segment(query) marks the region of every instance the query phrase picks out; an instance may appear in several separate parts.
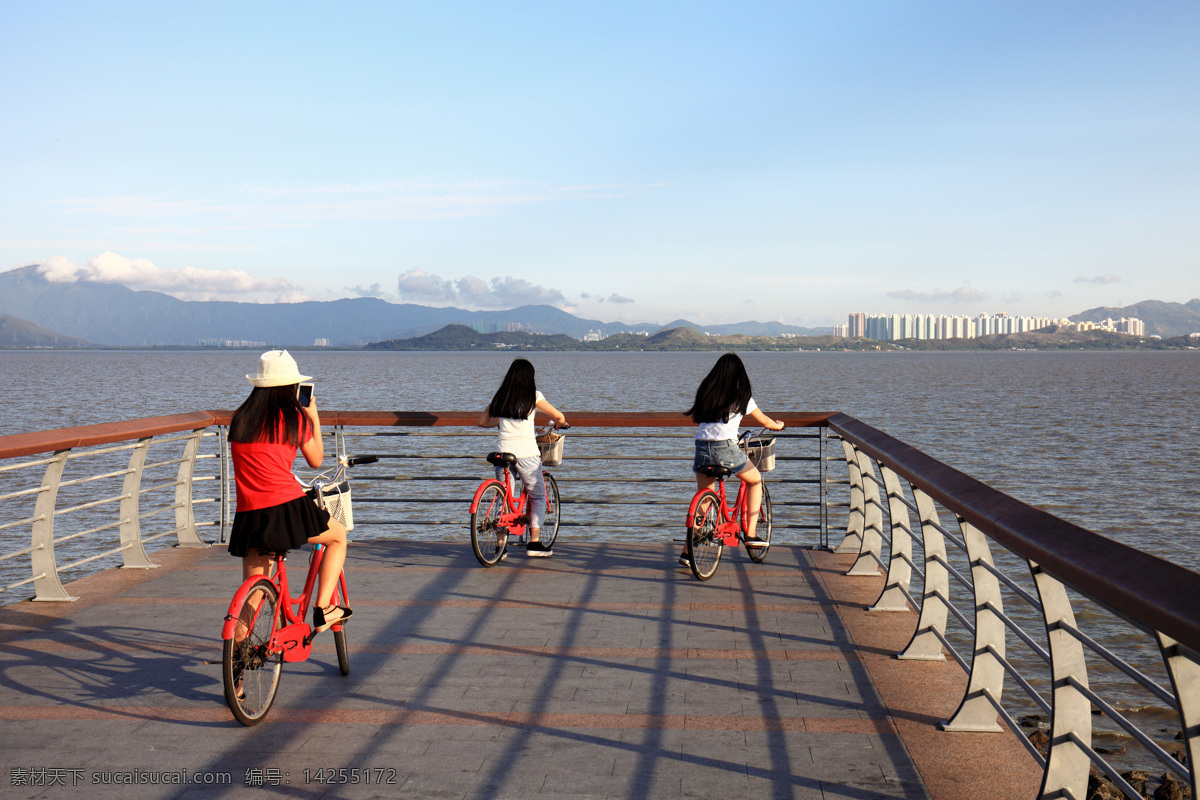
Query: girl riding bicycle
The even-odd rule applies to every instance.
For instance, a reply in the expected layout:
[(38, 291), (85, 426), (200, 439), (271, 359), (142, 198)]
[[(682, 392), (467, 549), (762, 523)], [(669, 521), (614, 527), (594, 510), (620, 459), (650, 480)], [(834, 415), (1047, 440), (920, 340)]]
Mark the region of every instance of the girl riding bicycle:
[[(540, 454), (535, 436), (534, 415), (539, 410), (552, 418), (556, 428), (567, 427), (566, 417), (546, 400), (536, 388), (534, 367), (528, 360), (519, 358), (513, 361), (502, 383), (489, 404), (481, 413), (478, 420), (479, 427), (498, 427), (497, 451), (510, 453), (518, 458), (514, 466), (521, 479), (524, 492), (530, 497), (530, 538), (526, 550), (527, 555), (533, 557), (548, 557), (552, 555), (552, 547), (540, 543), (540, 532), (546, 509), (545, 491)], [(502, 479), (503, 467), (496, 467), (496, 478)]]
[[(783, 430), (785, 424), (772, 419), (759, 409), (752, 396), (751, 384), (743, 363), (736, 354), (727, 353), (720, 358), (698, 387), (692, 407), (684, 413), (697, 423), (693, 469), (696, 474), (697, 491), (707, 488), (715, 482), (715, 478), (699, 473), (704, 466), (721, 466), (731, 470), (749, 487), (747, 501), (750, 509), (746, 535), (747, 546), (759, 546), (763, 544), (756, 536), (762, 493), (762, 476), (737, 445), (738, 430), (744, 415), (770, 430)], [(679, 558), (682, 565), (689, 566), (686, 550)]]
[(315, 399), (306, 393), (307, 405), (301, 405), (299, 383), (311, 379), (299, 373), (295, 360), (287, 351), (275, 350), (261, 355), (257, 374), (245, 376), (256, 388), (234, 413), (229, 428), (230, 448), (234, 467), (237, 504), (228, 547), (230, 554), (243, 558), (243, 580), (268, 573), (273, 553), (282, 553), (307, 543), (325, 545), (314, 609), (314, 627), (317, 633), (349, 618), (352, 609), (332, 605), (333, 594), (344, 563), (347, 547), (347, 529), (308, 497), (290, 469), (298, 448), (311, 468), (320, 467), (324, 454), (320, 420)]

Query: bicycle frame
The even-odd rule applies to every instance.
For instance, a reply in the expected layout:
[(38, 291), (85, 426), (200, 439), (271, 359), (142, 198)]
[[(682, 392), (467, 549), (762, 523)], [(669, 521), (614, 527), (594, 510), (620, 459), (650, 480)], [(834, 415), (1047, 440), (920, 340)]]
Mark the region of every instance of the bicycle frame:
[[(735, 547), (739, 544), (743, 532), (748, 530), (749, 522), (748, 497), (748, 483), (741, 481), (732, 507), (727, 504), (724, 478), (718, 478), (711, 487), (719, 500), (720, 518), (715, 533), (723, 545)], [(696, 492), (689, 506), (688, 517), (689, 522), (695, 518), (696, 508), (703, 490)]]
[[(528, 506), (530, 499), (525, 486), (522, 487), (522, 493), (518, 496), (513, 496), (513, 478), (509, 467), (503, 467), (503, 479), (490, 478), (483, 481), (477, 489), (470, 505), (469, 511), (472, 515), (477, 512), (482, 494), (490, 485), (497, 485), (505, 490), (505, 510), (498, 519), (498, 525), (506, 529), (509, 536), (520, 537), (524, 535), (529, 521)], [(554, 513), (548, 491), (546, 497), (547, 513)]]
[[(272, 653), (282, 653), (284, 662), (297, 662), (307, 660), (311, 654), (311, 647), (314, 636), (311, 627), (306, 621), (310, 601), (313, 595), (325, 549), (320, 545), (314, 545), (303, 591), (296, 598), (292, 598), (286, 569), (286, 556), (272, 556), (270, 560), (271, 567), (267, 575), (253, 576), (244, 581), (232, 599), (222, 631), (222, 640), (235, 638), (239, 620), (236, 614), (258, 582), (264, 581), (274, 584), (279, 596), (276, 614), (282, 614), (285, 625), (280, 626), (280, 619), (273, 620), (271, 638), (268, 649)], [(345, 604), (349, 602), (344, 574), (339, 576), (337, 588)], [(253, 620), (242, 623), (249, 627), (253, 627)], [(341, 625), (333, 625), (332, 630), (340, 630)]]

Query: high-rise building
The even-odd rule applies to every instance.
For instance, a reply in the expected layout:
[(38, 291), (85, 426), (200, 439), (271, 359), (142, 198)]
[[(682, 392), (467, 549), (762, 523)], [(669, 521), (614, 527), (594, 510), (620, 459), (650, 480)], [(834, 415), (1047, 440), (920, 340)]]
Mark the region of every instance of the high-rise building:
[(848, 335), (851, 337), (866, 337), (866, 329), (865, 325), (866, 315), (864, 312), (851, 312), (848, 317)]

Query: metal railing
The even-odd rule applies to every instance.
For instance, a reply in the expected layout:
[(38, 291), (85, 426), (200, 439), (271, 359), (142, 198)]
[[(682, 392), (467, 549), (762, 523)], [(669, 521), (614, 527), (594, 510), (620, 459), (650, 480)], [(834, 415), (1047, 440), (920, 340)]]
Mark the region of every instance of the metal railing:
[[(1133, 799), (1139, 790), (1092, 742), (1107, 729), (1118, 729), (1195, 790), (1200, 746), (1200, 574), (1080, 528), (1003, 494), (844, 414), (783, 414), (790, 427), (779, 446), (779, 469), (768, 477), (776, 510), (776, 541), (806, 542), (854, 555), (849, 575), (886, 576), (874, 612), (917, 610), (916, 631), (900, 659), (955, 659), (969, 674), (960, 708), (942, 727), (948, 732), (1015, 730), (1045, 770), (1041, 797), (1085, 797), (1092, 763)], [(196, 529), (207, 524), (226, 534), (232, 488), (223, 440), (230, 412), (201, 413), (0, 438), (0, 537), (28, 528), (30, 545), (0, 555), (0, 565), (28, 555), (31, 575), (0, 590), (33, 584), (39, 600), (69, 600), (58, 574), (119, 553), (124, 567), (151, 567), (145, 544), (173, 535), (180, 545), (202, 545)], [(356, 521), (360, 527), (422, 527), (421, 534), (461, 539), (467, 500), (488, 469), (482, 458), (494, 433), (475, 429), (473, 413), (324, 412), (323, 421), (338, 450), (382, 455), (381, 463), (353, 475)], [(553, 469), (563, 490), (565, 536), (661, 529), (681, 531), (690, 480), (687, 420), (675, 414), (575, 413), (565, 466)], [(1173, 756), (1155, 732), (1148, 733), (1113, 700), (1129, 691), (1113, 675), (1139, 688), (1178, 717), (1182, 754)], [(1051, 715), (1045, 754), (1024, 735), (1017, 714), (1025, 706)], [(59, 565), (55, 545), (109, 536), (117, 546)], [(1142, 633), (1155, 657), (1108, 633), (1114, 624)], [(147, 536), (145, 522), (174, 511), (174, 526)], [(846, 531), (835, 546), (830, 539), (830, 520), (846, 514)], [(145, 508), (142, 497), (173, 490), (173, 502)], [(93, 473), (73, 478), (66, 468), (79, 462), (96, 463)], [(197, 462), (218, 457), (213, 475), (196, 475)], [(215, 483), (214, 497), (194, 498), (201, 481)], [(832, 476), (827, 464), (843, 459), (848, 478)], [(197, 522), (194, 508), (210, 503), (213, 519)], [(1021, 690), (1020, 701), (1003, 693), (1009, 677)], [(957, 532), (941, 524), (942, 515), (956, 519)], [(94, 514), (109, 515), (97, 523), (81, 521)], [(1105, 722), (1094, 725), (1094, 708)]]
[[(590, 535), (634, 539), (643, 532), (669, 531), (680, 536), (695, 482), (691, 472), (693, 425), (681, 415), (639, 415), (637, 422), (623, 415), (572, 413), (564, 465), (548, 469), (556, 476), (562, 496), (564, 535), (587, 528)], [(437, 428), (364, 426), (353, 414), (339, 414), (339, 448), (379, 456), (379, 465), (356, 470), (353, 477), (356, 526), (422, 527), (424, 536), (460, 539), (467, 524), (467, 508), (477, 485), (494, 470), (483, 458), (494, 446), (495, 432), (474, 427), (474, 415), (440, 415)], [(817, 453), (823, 446), (824, 428), (810, 425), (812, 415), (781, 415), (798, 426), (776, 436), (780, 439), (775, 470), (767, 477), (773, 492), (776, 542), (810, 543), (814, 536), (824, 539), (825, 463)]]
[[(829, 430), (841, 438), (851, 488), (847, 532), (837, 551), (856, 555), (849, 575), (887, 575), (872, 611), (919, 610), (914, 636), (898, 659), (942, 659), (947, 652), (968, 672), (968, 686), (957, 712), (941, 726), (947, 731), (998, 731), (998, 721), (1015, 731), (1045, 770), (1040, 797), (1086, 797), (1092, 764), (1130, 798), (1141, 798), (1146, 785), (1135, 770), (1121, 771), (1106, 755), (1122, 755), (1121, 748), (1098, 748), (1093, 737), (1105, 733), (1092, 720), (1099, 715), (1107, 732), (1120, 731), (1196, 792), (1196, 760), (1200, 752), (1200, 574), (1093, 533), (1009, 497), (842, 413), (828, 419)], [(1173, 731), (1148, 731), (1118, 705), (1139, 709), (1138, 692), (1178, 716), (1180, 751), (1171, 753), (1163, 743)], [(1012, 709), (1025, 706), (1046, 712), (1051, 719), (1044, 753), (1026, 736)], [(1103, 645), (1077, 622), (1083, 618), (1117, 644)], [(957, 520), (958, 534), (941, 525), (939, 509)], [(1003, 695), (1008, 677), (1023, 693), (1015, 700)], [(911, 589), (914, 573), (924, 584), (918, 594)], [(1007, 651), (1012, 639), (1024, 646), (1014, 654)], [(1141, 641), (1130, 641), (1129, 632), (1141, 633)], [(965, 603), (952, 602), (960, 591)], [(1113, 697), (1136, 699), (1118, 703)]]
[[(203, 546), (197, 528), (221, 525), (221, 520), (196, 522), (196, 507), (211, 503), (224, 514), (221, 475), (196, 475), (196, 462), (219, 459), (220, 445), (202, 453), (209, 441), (220, 442), (220, 433), (208, 429), (214, 417), (201, 413), (27, 434), (0, 438), (0, 536), (10, 540), (17, 531), (29, 530), (28, 546), (0, 553), (0, 594), (33, 584), (36, 602), (74, 600), (64, 587), (61, 575), (119, 555), (122, 568), (153, 569), (146, 547), (169, 537), (179, 546)], [(196, 497), (197, 486), (211, 481), (215, 497)], [(28, 556), (29, 572), (20, 569), (15, 560)]]

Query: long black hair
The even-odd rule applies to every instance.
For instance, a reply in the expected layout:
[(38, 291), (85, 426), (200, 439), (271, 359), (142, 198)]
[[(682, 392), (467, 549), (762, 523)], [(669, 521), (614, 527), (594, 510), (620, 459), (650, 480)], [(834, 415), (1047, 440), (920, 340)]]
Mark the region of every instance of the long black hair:
[(740, 358), (734, 352), (722, 355), (698, 387), (692, 407), (683, 413), (697, 423), (728, 421), (730, 413), (745, 414), (752, 395), (750, 379)]
[(296, 384), (275, 387), (255, 387), (248, 397), (234, 413), (230, 425), (228, 437), (231, 442), (248, 443), (257, 442), (284, 443), (299, 447), (303, 419), (305, 432), (307, 431), (307, 418), (298, 401)]
[(488, 407), (489, 416), (497, 418), (524, 419), (533, 411), (536, 404), (535, 370), (531, 362), (521, 357), (513, 361), (501, 385), (493, 397)]

